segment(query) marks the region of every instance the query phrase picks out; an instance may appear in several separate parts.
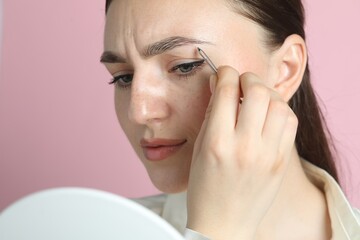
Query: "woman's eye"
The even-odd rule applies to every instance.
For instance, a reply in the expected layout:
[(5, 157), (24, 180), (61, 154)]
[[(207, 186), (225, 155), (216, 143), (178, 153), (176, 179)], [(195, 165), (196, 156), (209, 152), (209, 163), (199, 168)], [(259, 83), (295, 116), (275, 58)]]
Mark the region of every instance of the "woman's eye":
[(111, 82), (108, 83), (110, 84), (115, 84), (122, 88), (125, 88), (130, 86), (133, 78), (133, 74), (127, 74), (123, 75), (119, 75), (114, 77)]
[(176, 66), (171, 69), (171, 72), (176, 72), (181, 75), (185, 75), (190, 73), (195, 69), (200, 66), (204, 63), (204, 60), (199, 60), (201, 61), (197, 61), (188, 63), (181, 64)]
[(179, 66), (178, 70), (179, 68), (180, 72), (184, 73), (188, 73), (189, 72), (195, 68), (195, 65), (191, 63), (187, 63), (189, 64), (184, 64), (180, 66)]
[[(172, 68), (170, 72), (178, 73), (177, 74), (185, 77), (196, 73), (196, 69), (200, 67), (200, 66), (204, 64), (205, 60), (201, 60), (193, 62), (180, 64)], [(115, 84), (119, 87), (121, 88), (125, 88), (130, 87), (133, 79), (133, 74), (122, 74), (124, 75), (120, 75), (114, 76), (114, 78), (108, 83), (111, 84)]]

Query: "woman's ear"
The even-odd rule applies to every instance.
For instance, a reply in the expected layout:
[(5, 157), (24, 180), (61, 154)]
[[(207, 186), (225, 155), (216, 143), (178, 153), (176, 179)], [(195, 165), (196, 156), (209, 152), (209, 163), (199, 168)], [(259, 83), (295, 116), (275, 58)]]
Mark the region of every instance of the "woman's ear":
[(271, 73), (271, 78), (273, 82), (274, 89), (283, 97), (284, 101), (289, 101), (296, 91), (301, 83), (307, 63), (307, 51), (305, 42), (301, 36), (294, 34), (287, 37), (282, 46), (277, 50), (273, 54), (270, 61)]

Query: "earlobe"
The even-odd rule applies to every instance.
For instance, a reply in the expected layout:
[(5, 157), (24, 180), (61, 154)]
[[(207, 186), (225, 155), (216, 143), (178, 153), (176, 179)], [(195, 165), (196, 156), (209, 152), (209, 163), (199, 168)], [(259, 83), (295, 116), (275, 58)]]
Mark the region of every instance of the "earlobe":
[(301, 83), (307, 63), (307, 53), (306, 46), (305, 42), (301, 36), (295, 34), (290, 36), (286, 39), (281, 47), (277, 51), (273, 59), (271, 60), (276, 61), (271, 65), (276, 68), (275, 70), (276, 74), (274, 87), (283, 98), (285, 101), (289, 101), (296, 91)]

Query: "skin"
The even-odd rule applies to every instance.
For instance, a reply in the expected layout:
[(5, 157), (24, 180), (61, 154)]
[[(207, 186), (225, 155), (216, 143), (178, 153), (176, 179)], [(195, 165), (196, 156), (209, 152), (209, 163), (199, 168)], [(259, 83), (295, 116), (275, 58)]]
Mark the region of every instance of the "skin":
[[(128, 88), (115, 87), (115, 107), (120, 124), (137, 154), (143, 163), (154, 185), (163, 192), (172, 193), (188, 190), (188, 227), (214, 239), (329, 239), (330, 235), (328, 214), (324, 196), (306, 177), (294, 144), (298, 120), (287, 104), (301, 82), (307, 59), (305, 42), (297, 35), (289, 36), (280, 48), (272, 52), (264, 44), (266, 35), (262, 28), (234, 12), (222, 0), (181, 0), (166, 1), (114, 0), (108, 12), (105, 31), (104, 49), (121, 56), (125, 62), (104, 63), (112, 76), (131, 74), (132, 80)], [(147, 160), (139, 143), (142, 138), (186, 139), (184, 146), (177, 152), (164, 160), (156, 162)], [(149, 44), (175, 36), (193, 38), (208, 42), (204, 44), (188, 44), (154, 56), (146, 57), (141, 55)], [(195, 47), (201, 47), (219, 68), (218, 73), (209, 80), (212, 70), (205, 64), (195, 69), (191, 76), (182, 77), (179, 71), (169, 71), (175, 66), (201, 59)]]

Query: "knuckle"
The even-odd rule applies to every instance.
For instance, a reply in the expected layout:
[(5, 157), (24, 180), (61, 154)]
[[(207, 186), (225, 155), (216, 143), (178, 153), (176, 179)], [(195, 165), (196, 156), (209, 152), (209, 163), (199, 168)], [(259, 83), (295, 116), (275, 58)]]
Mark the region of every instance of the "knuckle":
[(269, 109), (280, 116), (282, 116), (289, 117), (290, 113), (290, 109), (287, 103), (283, 101), (279, 100), (274, 100), (270, 102)]
[(221, 138), (217, 137), (219, 138), (212, 138), (209, 143), (208, 145), (209, 147), (209, 152), (216, 160), (220, 160), (223, 158), (224, 158), (226, 152), (223, 150), (226, 149), (226, 146), (223, 145), (225, 145)]
[(241, 74), (240, 78), (241, 80), (254, 79), (258, 79), (257, 75), (253, 74), (255, 73), (249, 72), (245, 72)]
[(288, 119), (288, 124), (293, 125), (291, 126), (297, 127), (299, 123), (298, 119), (295, 113), (291, 110), (288, 112), (290, 113)]
[(280, 160), (278, 161), (271, 166), (270, 170), (270, 174), (273, 176), (283, 175), (280, 173), (283, 173), (286, 168), (286, 165), (284, 161), (280, 161)]
[(270, 90), (267, 87), (260, 83), (254, 83), (250, 85), (247, 91), (249, 96), (252, 96), (259, 99), (269, 98), (271, 93), (270, 94)]
[(284, 168), (285, 164), (286, 165), (284, 160), (281, 154), (278, 150), (276, 151), (273, 150), (275, 149), (267, 149), (267, 151), (264, 151), (261, 155), (261, 159), (262, 159), (261, 163), (264, 170), (269, 174), (273, 176), (275, 176), (281, 172)]
[(238, 99), (239, 93), (238, 88), (237, 90), (234, 86), (228, 85), (222, 85), (218, 87), (216, 91), (217, 91), (217, 95), (220, 97), (224, 97), (234, 99)]
[(234, 68), (230, 66), (226, 65), (225, 66), (221, 66), (218, 68), (218, 72), (221, 77), (236, 77), (238, 80), (239, 76), (239, 72)]

